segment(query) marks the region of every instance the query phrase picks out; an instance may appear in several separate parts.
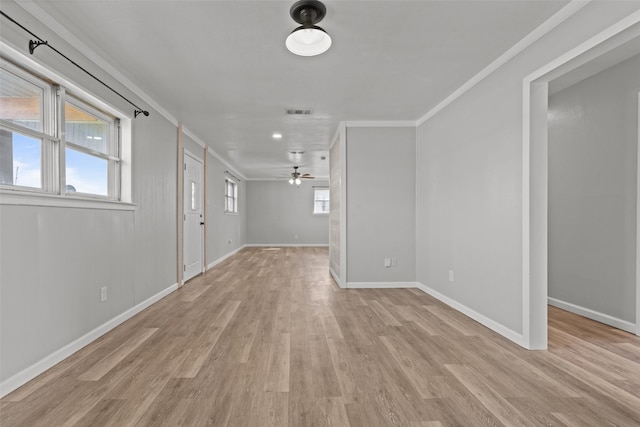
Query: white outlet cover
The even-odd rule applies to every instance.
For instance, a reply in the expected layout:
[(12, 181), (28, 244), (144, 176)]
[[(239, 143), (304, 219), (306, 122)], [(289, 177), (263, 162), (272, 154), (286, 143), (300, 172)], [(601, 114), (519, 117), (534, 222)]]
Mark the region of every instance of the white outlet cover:
[(449, 281), (452, 282), (454, 281), (454, 274), (453, 270), (449, 270)]

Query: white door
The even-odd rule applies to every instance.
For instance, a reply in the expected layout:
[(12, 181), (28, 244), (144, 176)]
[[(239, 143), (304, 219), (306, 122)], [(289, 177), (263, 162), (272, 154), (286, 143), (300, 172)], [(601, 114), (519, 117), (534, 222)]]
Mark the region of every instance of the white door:
[(184, 190), (183, 197), (184, 201), (183, 252), (184, 267), (183, 265), (183, 280), (186, 281), (203, 271), (204, 236), (203, 199), (203, 163), (190, 155), (185, 150), (184, 163)]

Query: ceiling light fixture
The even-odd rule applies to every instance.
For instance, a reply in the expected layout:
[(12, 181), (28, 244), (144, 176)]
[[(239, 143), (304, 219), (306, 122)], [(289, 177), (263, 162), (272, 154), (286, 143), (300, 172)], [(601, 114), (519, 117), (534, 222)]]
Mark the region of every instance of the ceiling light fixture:
[(326, 14), (326, 8), (323, 3), (317, 0), (300, 0), (293, 4), (290, 10), (290, 14), (294, 21), (302, 25), (291, 32), (286, 40), (286, 46), (288, 50), (297, 55), (302, 56), (313, 56), (321, 54), (327, 51), (330, 47), (332, 43), (331, 37), (327, 34), (325, 30), (315, 24), (322, 20)]
[(280, 133), (274, 133), (272, 136), (273, 139), (280, 139), (282, 138), (282, 134)]

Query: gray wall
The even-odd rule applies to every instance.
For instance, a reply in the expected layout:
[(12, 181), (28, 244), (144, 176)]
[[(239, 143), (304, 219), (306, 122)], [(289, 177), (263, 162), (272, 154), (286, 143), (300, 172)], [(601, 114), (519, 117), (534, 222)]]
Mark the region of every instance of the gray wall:
[(246, 187), (247, 191), (247, 244), (270, 245), (328, 245), (329, 239), (329, 214), (313, 214), (314, 186), (328, 187), (329, 183), (325, 180), (306, 180), (298, 187), (289, 184), (286, 179), (279, 181), (248, 181)]
[(225, 172), (230, 169), (209, 153), (207, 163), (207, 262), (208, 266), (243, 246), (246, 242), (247, 200), (247, 188), (246, 181), (242, 180), (238, 181), (238, 214), (224, 214)]
[(549, 110), (549, 297), (630, 322), (635, 322), (636, 264), (636, 176), (637, 166), (638, 92), (640, 88), (640, 56), (636, 56), (564, 90), (550, 97)]
[[(522, 103), (522, 79), (609, 26), (637, 10), (640, 5), (635, 2), (591, 2), (565, 22), (529, 47), (428, 120), (418, 128), (417, 155), (417, 281), (516, 333), (523, 333), (522, 228)], [(454, 283), (448, 281), (448, 270), (454, 270)]]
[[(4, 204), (0, 197), (0, 381), (4, 381), (142, 302), (177, 283), (177, 126), (130, 93), (118, 82), (109, 77), (100, 75), (104, 80), (138, 104), (149, 108), (150, 117), (140, 116), (132, 122), (132, 199), (135, 209), (129, 210), (17, 205)], [(56, 55), (48, 55), (42, 50), (34, 59), (79, 85), (88, 88), (97, 96), (122, 111), (133, 113), (132, 107)], [(84, 66), (92, 70), (91, 62), (12, 2), (2, 1), (3, 10)], [(244, 244), (244, 223), (241, 215), (232, 226), (212, 214), (212, 222), (233, 235), (213, 232), (214, 238), (208, 242), (211, 260)], [(28, 35), (10, 25), (2, 25), (2, 40), (22, 51), (26, 50)], [(211, 161), (211, 179), (220, 174), (221, 166), (217, 161)], [(204, 156), (201, 148), (188, 138), (185, 142), (189, 149)], [(103, 285), (108, 287), (108, 300), (100, 303), (100, 289)], [(221, 199), (220, 190), (211, 185), (212, 199)], [(226, 246), (219, 244), (233, 238), (233, 244)], [(241, 209), (245, 204), (241, 185)]]
[[(346, 134), (347, 216), (347, 282), (415, 282), (415, 128), (391, 128), (377, 127), (373, 128), (347, 127)], [(384, 266), (384, 258), (392, 258), (396, 261), (390, 269)]]

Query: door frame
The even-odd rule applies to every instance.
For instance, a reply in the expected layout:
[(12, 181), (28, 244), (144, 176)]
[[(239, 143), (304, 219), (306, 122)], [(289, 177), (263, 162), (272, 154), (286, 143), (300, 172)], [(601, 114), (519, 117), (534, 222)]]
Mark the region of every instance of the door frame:
[[(186, 170), (186, 158), (187, 156), (201, 165), (202, 169), (200, 191), (201, 195), (200, 199), (201, 205), (201, 212), (202, 218), (201, 222), (205, 222), (206, 191), (205, 190), (205, 161), (197, 156), (197, 154), (193, 153), (185, 148), (183, 148), (182, 165), (181, 171), (182, 179), (181, 187), (182, 189), (182, 199), (181, 203), (182, 209), (182, 220), (178, 218), (182, 225), (182, 245), (181, 243), (182, 261), (181, 272), (184, 276), (185, 261), (184, 260), (184, 252), (186, 237), (187, 234), (184, 229), (184, 217), (186, 214), (184, 211), (184, 207), (188, 196), (184, 191), (184, 182), (185, 184), (184, 174)], [(201, 226), (200, 229), (201, 238), (200, 251), (201, 258), (200, 273), (204, 273), (206, 269), (205, 248), (206, 244), (205, 239), (205, 227)], [(184, 279), (181, 283), (184, 284)]]
[[(547, 215), (548, 191), (548, 146), (547, 135), (548, 85), (550, 81), (614, 49), (632, 39), (640, 36), (640, 10), (630, 15), (526, 77), (523, 81), (522, 190), (522, 277), (523, 347), (530, 349), (546, 349), (548, 341), (548, 317), (547, 313), (548, 295), (547, 272), (548, 268)], [(636, 334), (640, 336), (640, 259), (637, 252), (640, 247), (640, 231), (637, 229), (636, 244)], [(638, 205), (640, 208), (640, 185), (637, 190)], [(637, 211), (637, 221), (640, 221), (640, 211)], [(640, 172), (637, 181), (640, 184)]]

